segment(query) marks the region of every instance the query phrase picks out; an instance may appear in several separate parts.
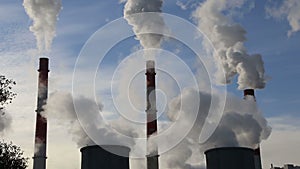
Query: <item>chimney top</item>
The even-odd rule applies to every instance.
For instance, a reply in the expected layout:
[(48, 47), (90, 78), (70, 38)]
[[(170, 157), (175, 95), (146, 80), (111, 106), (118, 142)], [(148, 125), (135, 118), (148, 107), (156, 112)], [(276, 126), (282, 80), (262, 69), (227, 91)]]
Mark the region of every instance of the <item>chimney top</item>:
[(155, 61), (153, 60), (147, 60), (146, 63), (146, 76), (147, 74), (147, 73), (154, 74), (155, 74)]
[(244, 96), (255, 96), (255, 94), (254, 89), (245, 89), (244, 92)]
[(48, 67), (49, 69), (49, 59), (47, 58), (41, 58), (38, 60), (40, 60), (39, 64), (39, 68), (38, 71), (41, 72), (49, 72)]

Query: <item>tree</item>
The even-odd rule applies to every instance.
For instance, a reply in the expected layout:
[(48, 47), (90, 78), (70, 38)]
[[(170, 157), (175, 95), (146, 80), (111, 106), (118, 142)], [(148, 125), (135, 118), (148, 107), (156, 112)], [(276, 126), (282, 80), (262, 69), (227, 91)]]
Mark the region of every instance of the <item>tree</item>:
[(0, 111), (3, 110), (5, 105), (11, 103), (13, 98), (17, 97), (16, 96), (16, 93), (12, 92), (11, 90), (13, 85), (16, 85), (16, 82), (11, 79), (7, 79), (5, 76), (1, 75), (0, 76)]
[(28, 165), (28, 158), (23, 157), (23, 152), (20, 147), (19, 147), (15, 145), (11, 143), (13, 142), (7, 143), (3, 141), (0, 141), (0, 169), (26, 169)]

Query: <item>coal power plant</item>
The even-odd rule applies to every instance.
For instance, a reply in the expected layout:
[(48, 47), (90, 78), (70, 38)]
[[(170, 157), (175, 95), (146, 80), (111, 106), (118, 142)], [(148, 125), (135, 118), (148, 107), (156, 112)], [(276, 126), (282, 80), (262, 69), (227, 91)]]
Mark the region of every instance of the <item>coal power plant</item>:
[[(204, 152), (206, 159), (206, 169), (262, 169), (260, 148), (259, 144), (255, 149), (243, 147), (220, 147), (207, 150)], [(35, 146), (35, 151), (33, 159), (33, 169), (46, 169), (47, 149), (47, 120), (43, 115), (44, 107), (47, 103), (48, 93), (48, 84), (49, 62), (49, 58), (39, 58), (38, 93), (36, 115)], [(130, 169), (130, 148), (128, 147), (116, 145), (91, 145), (80, 148), (81, 156), (81, 169)], [(147, 120), (146, 126), (147, 146), (146, 164), (145, 165), (147, 169), (159, 169), (160, 167), (158, 150), (159, 146), (151, 144), (151, 153), (149, 146), (149, 140), (158, 133), (156, 89), (156, 75), (155, 60), (148, 60), (145, 65), (146, 109), (145, 111)], [(256, 103), (255, 90), (253, 89), (246, 89), (243, 91), (244, 100), (251, 100)]]
[(208, 150), (205, 152), (206, 158), (206, 163), (207, 169), (255, 169), (254, 152), (254, 150), (249, 148), (237, 147), (226, 147), (222, 148), (216, 148)]
[[(262, 169), (260, 151), (259, 145), (254, 149), (243, 147), (220, 147), (207, 150), (204, 152), (206, 159), (206, 169)], [(39, 69), (37, 106), (36, 115), (35, 147), (35, 151), (33, 159), (33, 169), (46, 169), (47, 130), (47, 119), (41, 115), (47, 102), (48, 92), (48, 82), (49, 62), (49, 58), (40, 58), (39, 63)], [(80, 148), (81, 156), (81, 169), (130, 169), (130, 148), (128, 147), (116, 145), (91, 145)], [(156, 95), (156, 79), (155, 60), (148, 60), (146, 63), (145, 73), (146, 77), (146, 111), (147, 122), (146, 127), (147, 143), (146, 167), (148, 169), (160, 169), (158, 151), (159, 145), (154, 145), (155, 147), (151, 147), (152, 152), (148, 152), (149, 141), (151, 137), (156, 135), (158, 131)], [(255, 93), (254, 89), (246, 89), (244, 92), (244, 99), (256, 102)]]
[[(191, 0), (178, 0), (172, 5), (168, 7), (170, 3), (163, 0), (120, 0), (112, 6), (111, 10), (103, 10), (111, 4), (99, 2), (66, 6), (73, 11), (64, 11), (57, 33), (56, 26), (62, 6), (62, 0), (23, 0), (23, 6), (32, 24), (29, 29), (35, 37), (37, 50), (31, 50), (32, 44), (27, 45), (17, 42), (26, 38), (26, 43), (32, 40), (23, 29), (24, 24), (17, 25), (8, 23), (7, 27), (12, 30), (4, 40), (10, 40), (8, 50), (0, 50), (4, 55), (11, 56), (11, 49), (16, 49), (16, 56), (22, 51), (40, 55), (38, 73), (37, 105), (34, 113), (35, 101), (31, 111), (35, 116), (30, 121), (36, 120), (30, 131), (34, 136), (30, 142), (34, 144), (33, 161), (33, 169), (46, 169), (49, 162), (49, 168), (104, 169), (256, 169), (262, 169), (261, 142), (270, 136), (271, 129), (256, 104), (255, 90), (264, 89), (269, 78), (265, 74), (265, 69), (262, 54), (248, 52), (248, 31), (234, 19), (237, 13), (256, 4), (246, 1), (212, 0), (195, 1)], [(53, 61), (59, 63), (56, 68), (63, 68), (54, 74), (53, 81), (57, 87), (48, 98), (49, 59), (41, 56), (57, 54), (60, 52), (63, 57)], [(240, 93), (237, 98), (227, 91), (227, 86), (235, 82)], [(266, 2), (264, 12), (272, 18), (273, 8), (268, 7), (271, 2)], [(55, 46), (57, 50), (51, 51), (52, 43), (56, 35), (63, 35)], [(49, 143), (54, 146), (49, 149), (56, 154), (47, 161), (47, 147)], [(119, 19), (111, 20), (112, 16), (119, 16), (121, 3), (125, 5)], [(287, 8), (279, 18), (291, 18)], [(88, 22), (72, 24), (74, 17), (84, 21), (88, 18)], [(89, 37), (91, 31), (98, 25), (103, 26)], [(47, 143), (47, 135), (49, 131), (54, 141)], [(101, 18), (93, 17), (93, 12), (101, 12)], [(81, 155), (77, 160), (72, 160), (77, 156), (69, 152), (74, 152)], [(52, 128), (48, 131), (48, 124), (54, 119)], [(77, 143), (77, 148), (68, 143), (73, 141)], [(288, 34), (297, 32), (299, 30), (291, 29)], [(171, 14), (163, 13), (166, 8)], [(77, 43), (72, 44), (74, 36)], [(280, 114), (276, 111), (271, 116)], [(67, 139), (66, 135), (73, 137)], [(78, 57), (73, 56), (78, 52)], [(162, 75), (157, 80), (157, 75)], [(62, 130), (57, 132), (58, 127)]]
[[(95, 146), (90, 146), (84, 147), (80, 149), (82, 155), (81, 164), (81, 169), (129, 169), (129, 157), (130, 149), (127, 147), (115, 145), (101, 145), (103, 146), (93, 145)], [(114, 154), (113, 152), (117, 153), (121, 155)]]

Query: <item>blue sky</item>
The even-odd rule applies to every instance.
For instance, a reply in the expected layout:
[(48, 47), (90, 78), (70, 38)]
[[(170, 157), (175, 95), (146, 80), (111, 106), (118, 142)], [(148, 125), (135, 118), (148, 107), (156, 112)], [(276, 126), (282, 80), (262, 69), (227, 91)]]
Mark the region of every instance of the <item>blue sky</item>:
[[(300, 163), (295, 157), (300, 155), (293, 148), (299, 139), (299, 132), (300, 126), (297, 120), (300, 120), (300, 114), (299, 110), (300, 100), (299, 95), (300, 91), (299, 84), (300, 75), (299, 66), (300, 60), (299, 56), (300, 32), (296, 32), (288, 38), (287, 33), (291, 28), (285, 16), (280, 19), (268, 18), (265, 9), (270, 4), (270, 0), (249, 1), (250, 6), (246, 6), (232, 14), (235, 21), (243, 26), (247, 31), (247, 40), (245, 44), (250, 54), (258, 53), (262, 55), (265, 65), (266, 75), (270, 77), (265, 89), (256, 91), (258, 105), (273, 128), (273, 132), (269, 140), (264, 142), (265, 149), (263, 153), (265, 160), (264, 166), (267, 167), (272, 162), (278, 165), (285, 163)], [(32, 22), (26, 14), (20, 0), (1, 0), (0, 5), (0, 56), (2, 60), (0, 73), (17, 81), (16, 89), (19, 97), (7, 109), (12, 115), (14, 121), (10, 131), (2, 136), (6, 140), (11, 140), (23, 148), (27, 156), (32, 156), (33, 138), (33, 125), (36, 91), (37, 68), (36, 43), (34, 35), (28, 30)], [(76, 60), (83, 46), (93, 33), (106, 24), (123, 16), (124, 3), (120, 3), (116, 0), (110, 1), (83, 0), (71, 1), (62, 0), (63, 8), (59, 15), (56, 30), (56, 34), (52, 46), (52, 51), (46, 55), (50, 55), (51, 76), (50, 83), (50, 92), (62, 90), (70, 91), (72, 84), (72, 74)], [(103, 63), (106, 71), (113, 69), (117, 64), (135, 49), (139, 42), (132, 37), (125, 40), (114, 47), (108, 54)], [(74, 153), (77, 149), (76, 144), (72, 142), (72, 138), (67, 131), (59, 131), (58, 136), (68, 135), (65, 140), (61, 139), (54, 140), (55, 134), (60, 128), (52, 124), (49, 132), (50, 154), (61, 154), (65, 152)], [(195, 10), (194, 4), (202, 1), (192, 0), (188, 1), (180, 0), (165, 0), (161, 11), (181, 17), (192, 22), (191, 12)], [(227, 90), (242, 98), (242, 91), (237, 90), (237, 83), (229, 84)], [(65, 162), (49, 157), (49, 168), (58, 168)], [(193, 54), (187, 48), (177, 43), (181, 47), (180, 56)], [(275, 147), (282, 147), (286, 157), (273, 155), (278, 152)], [(193, 57), (181, 57), (192, 67)], [(72, 164), (64, 164), (66, 168), (78, 168), (79, 162)], [(100, 93), (108, 94), (109, 84), (105, 84)], [(187, 4), (187, 9), (183, 9), (178, 5), (178, 1)], [(51, 147), (52, 146), (63, 147), (67, 144), (63, 152)], [(165, 42), (164, 47), (172, 49), (172, 43)], [(283, 142), (288, 141), (286, 145), (278, 145), (277, 139)], [(79, 159), (79, 153), (75, 155), (68, 160)], [(96, 82), (101, 85), (109, 79), (104, 79)], [(27, 126), (20, 129), (19, 125)], [(283, 137), (290, 137), (287, 141)], [(283, 1), (273, 0), (277, 2)]]

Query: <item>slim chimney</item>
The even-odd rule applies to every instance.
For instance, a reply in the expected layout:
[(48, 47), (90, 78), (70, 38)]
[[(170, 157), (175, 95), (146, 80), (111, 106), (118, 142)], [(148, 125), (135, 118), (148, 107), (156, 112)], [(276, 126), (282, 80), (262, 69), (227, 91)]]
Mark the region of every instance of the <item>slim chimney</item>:
[[(260, 145), (257, 145), (259, 146), (255, 149), (254, 150), (254, 155), (255, 169), (262, 169), (261, 160)], [(255, 93), (254, 89), (245, 89), (244, 92), (244, 99), (254, 99), (254, 101), (256, 101), (255, 94)]]
[(258, 146), (255, 150), (254, 148), (254, 155), (255, 169), (262, 169), (261, 159), (260, 146), (259, 144)]
[(48, 71), (49, 73), (48, 67), (48, 63), (49, 59), (47, 58), (40, 58), (39, 62), (39, 66), (38, 73), (39, 71), (38, 90), (37, 107), (36, 114), (37, 112), (36, 120), (35, 141), (34, 153), (33, 162), (33, 169), (45, 169), (46, 167), (46, 152), (47, 132), (47, 119), (40, 114), (43, 112), (43, 107), (46, 103), (48, 94)]
[[(148, 60), (146, 63), (146, 82), (147, 88), (146, 95), (147, 105), (146, 109), (147, 117), (147, 138), (149, 139), (150, 136), (157, 133), (157, 118), (156, 101), (155, 82), (155, 74), (156, 76), (155, 69), (155, 62), (152, 60)], [(151, 152), (146, 152), (148, 153), (147, 158), (147, 169), (157, 169), (159, 168), (158, 157), (159, 157), (157, 147), (156, 147), (155, 151)]]

